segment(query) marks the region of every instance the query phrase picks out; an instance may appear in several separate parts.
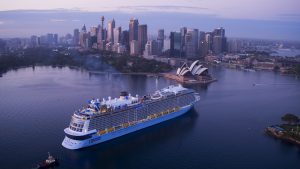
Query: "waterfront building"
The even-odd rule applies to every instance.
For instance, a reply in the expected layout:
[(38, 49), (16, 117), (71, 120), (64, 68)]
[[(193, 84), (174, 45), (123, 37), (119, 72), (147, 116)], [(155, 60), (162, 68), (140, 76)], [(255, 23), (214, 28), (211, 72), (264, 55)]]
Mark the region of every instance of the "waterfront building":
[(181, 43), (181, 33), (179, 32), (170, 32), (170, 56), (175, 57), (180, 57)]
[(133, 40), (138, 40), (138, 27), (139, 23), (137, 19), (133, 18), (131, 20), (130, 18), (129, 27), (129, 42), (131, 42)]
[(227, 51), (227, 40), (225, 36), (225, 29), (221, 27), (220, 28), (216, 28), (212, 33), (213, 39), (212, 37), (213, 41), (213, 45), (212, 50), (214, 54), (219, 54)]
[(79, 38), (80, 32), (79, 34), (79, 29), (74, 29), (73, 36), (73, 44), (75, 45), (79, 45)]
[(107, 31), (107, 40), (108, 42), (112, 42), (113, 44), (114, 40), (114, 31), (115, 25), (115, 21), (113, 18), (113, 20), (108, 22)]
[(170, 75), (169, 77), (178, 81), (183, 82), (201, 83), (206, 84), (204, 83), (209, 83), (214, 81), (216, 80), (212, 78), (208, 71), (208, 68), (204, 67), (200, 62), (199, 60), (195, 60), (189, 67), (187, 63), (185, 63), (180, 67), (178, 68), (176, 72), (176, 76)]
[(139, 25), (138, 28), (138, 39), (139, 49), (139, 53), (142, 54), (145, 48), (145, 46), (147, 42), (148, 38), (147, 33), (147, 25)]
[(214, 54), (218, 54), (222, 53), (222, 37), (220, 36), (214, 36), (213, 39), (213, 52)]
[(199, 31), (199, 44), (198, 42), (199, 55), (202, 57), (206, 56), (207, 53), (205, 43), (205, 32), (201, 31)]
[(132, 40), (130, 43), (130, 55), (131, 55), (135, 56), (139, 54), (139, 44), (137, 40)]

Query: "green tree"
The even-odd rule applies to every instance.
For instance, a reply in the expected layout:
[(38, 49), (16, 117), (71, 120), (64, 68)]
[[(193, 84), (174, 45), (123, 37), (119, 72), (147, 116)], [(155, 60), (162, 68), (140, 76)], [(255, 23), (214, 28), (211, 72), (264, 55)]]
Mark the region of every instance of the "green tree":
[(288, 113), (286, 114), (282, 117), (281, 116), (281, 120), (288, 123), (289, 124), (295, 123), (294, 124), (299, 122), (300, 120), (297, 116), (293, 114)]

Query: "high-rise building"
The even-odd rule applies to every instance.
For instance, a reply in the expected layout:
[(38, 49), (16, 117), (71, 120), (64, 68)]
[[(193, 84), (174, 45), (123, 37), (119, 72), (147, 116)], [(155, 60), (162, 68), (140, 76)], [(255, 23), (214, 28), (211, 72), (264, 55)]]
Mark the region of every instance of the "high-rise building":
[(131, 42), (133, 40), (138, 40), (138, 27), (139, 23), (137, 19), (133, 18), (131, 20), (130, 18), (129, 27), (129, 41)]
[(186, 56), (188, 58), (193, 58), (197, 57), (198, 51), (198, 31), (199, 33), (198, 29), (188, 29), (186, 34), (185, 37), (185, 46), (186, 50), (185, 48)]
[(53, 37), (53, 44), (56, 45), (58, 44), (58, 34), (54, 34)]
[(200, 56), (204, 57), (205, 55), (206, 57), (207, 52), (206, 52), (205, 37), (205, 32), (201, 31), (199, 31), (199, 40), (198, 47)]
[(115, 25), (115, 21), (113, 18), (113, 20), (108, 22), (107, 31), (107, 40), (108, 42), (112, 42), (113, 44), (114, 38), (114, 31)]
[(147, 56), (145, 57), (153, 55), (157, 55), (158, 51), (158, 44), (156, 40), (151, 40), (147, 41), (147, 42), (145, 46), (144, 56)]
[(79, 29), (74, 29), (73, 38), (73, 44), (75, 45), (79, 45), (79, 37), (80, 33), (79, 35)]
[(146, 44), (148, 39), (147, 32), (147, 25), (139, 25), (138, 28), (138, 36), (139, 50), (140, 50), (139, 53), (142, 54), (145, 48), (145, 44)]
[(114, 43), (120, 43), (121, 41), (121, 34), (122, 32), (121, 27), (118, 27), (114, 29)]
[(181, 46), (180, 53), (180, 57), (185, 57), (185, 49), (186, 51), (185, 44), (185, 37), (187, 32), (187, 28), (186, 27), (182, 27), (180, 30), (181, 36)]
[(129, 51), (130, 50), (129, 39), (129, 31), (125, 30), (123, 32), (122, 30), (121, 39), (121, 44), (125, 46), (126, 51)]
[(139, 44), (137, 40), (134, 40), (130, 41), (130, 55), (131, 55), (135, 56), (139, 54)]
[(90, 28), (90, 36), (97, 36), (98, 28), (94, 26)]
[(47, 36), (47, 44), (49, 45), (53, 45), (54, 41), (54, 37), (52, 33), (48, 33)]
[(165, 39), (164, 33), (164, 29), (159, 29), (158, 31), (157, 42), (158, 48), (158, 52), (162, 52), (164, 44), (164, 37)]
[(225, 29), (222, 27), (214, 29), (213, 33), (212, 31), (213, 35), (214, 36), (218, 36), (225, 37)]
[(86, 26), (84, 25), (81, 30), (80, 35), (80, 46), (84, 48), (87, 48), (88, 46), (88, 42), (87, 44), (88, 40), (88, 35), (86, 30)]
[(32, 37), (31, 35), (30, 43), (32, 47), (36, 47), (39, 46), (38, 39), (38, 37), (34, 35)]
[(97, 37), (98, 31), (98, 27), (93, 26), (93, 27), (90, 28), (90, 32), (89, 41), (91, 45), (93, 48), (97, 48), (97, 39), (98, 41)]
[(213, 37), (212, 39), (213, 41), (212, 50), (214, 54), (219, 54), (227, 51), (227, 38), (225, 36), (225, 29), (221, 27), (220, 28), (216, 28), (212, 33)]
[(214, 54), (218, 54), (222, 53), (223, 49), (222, 47), (223, 41), (223, 37), (221, 36), (214, 36), (213, 39), (213, 52)]
[(179, 32), (171, 32), (170, 35), (170, 56), (175, 57), (180, 57), (181, 43), (181, 33)]

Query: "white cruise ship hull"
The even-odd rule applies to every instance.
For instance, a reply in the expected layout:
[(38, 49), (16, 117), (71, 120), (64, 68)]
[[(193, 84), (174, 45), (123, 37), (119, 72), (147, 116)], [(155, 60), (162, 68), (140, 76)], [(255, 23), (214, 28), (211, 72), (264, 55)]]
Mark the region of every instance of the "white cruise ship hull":
[(124, 128), (108, 133), (101, 135), (97, 135), (95, 134), (92, 138), (84, 140), (74, 140), (67, 137), (65, 137), (62, 143), (62, 145), (66, 148), (74, 150), (74, 149), (78, 149), (86, 147), (105, 142), (124, 135), (134, 132), (153, 125), (169, 120), (184, 114), (190, 110), (192, 108), (193, 104), (192, 104), (180, 108), (178, 111), (159, 117), (154, 119), (143, 122)]

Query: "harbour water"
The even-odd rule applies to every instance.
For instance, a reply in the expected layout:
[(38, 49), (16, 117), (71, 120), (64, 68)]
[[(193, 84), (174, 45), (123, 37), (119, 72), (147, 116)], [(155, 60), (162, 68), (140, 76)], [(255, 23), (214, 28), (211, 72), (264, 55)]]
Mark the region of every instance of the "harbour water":
[(76, 151), (63, 148), (61, 144), (64, 137), (63, 129), (68, 126), (72, 113), (86, 103), (90, 98), (117, 97), (120, 91), (126, 90), (132, 94), (142, 95), (176, 83), (168, 79), (135, 75), (107, 74), (92, 74), (85, 71), (66, 68), (37, 67), (33, 68), (24, 68), (5, 73), (0, 79), (0, 159), (1, 169), (8, 169), (33, 168), (37, 162), (44, 160), (48, 152), (60, 159), (61, 165), (57, 168), (66, 169), (79, 169), (102, 168), (108, 169), (123, 168), (173, 168), (222, 169), (226, 168), (235, 169), (264, 169), (268, 168), (277, 169), (299, 169), (300, 157), (299, 147), (269, 137), (264, 134), (264, 128), (270, 125), (280, 123), (280, 117), (285, 113), (294, 113), (300, 116), (300, 80), (293, 77), (283, 76), (270, 72), (246, 72), (218, 67), (210, 67), (210, 73), (219, 80), (207, 86), (190, 86), (200, 93), (201, 101), (195, 105), (194, 109), (183, 116), (105, 143)]

